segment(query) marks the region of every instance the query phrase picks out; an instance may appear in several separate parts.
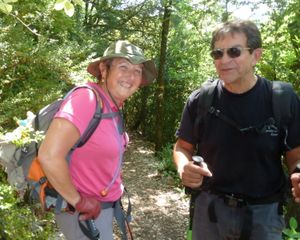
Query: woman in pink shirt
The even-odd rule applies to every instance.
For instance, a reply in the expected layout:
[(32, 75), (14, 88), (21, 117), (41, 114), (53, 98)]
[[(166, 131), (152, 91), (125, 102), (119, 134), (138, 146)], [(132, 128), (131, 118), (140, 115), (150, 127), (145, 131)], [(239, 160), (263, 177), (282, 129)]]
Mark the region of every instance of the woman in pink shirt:
[[(80, 220), (93, 220), (96, 227), (100, 232), (101, 240), (109, 240), (113, 239), (112, 223), (115, 204), (120, 198), (123, 192), (122, 181), (120, 175), (120, 168), (122, 163), (123, 153), (128, 140), (126, 133), (121, 130), (122, 118), (121, 114), (115, 114), (113, 118), (102, 119), (93, 134), (83, 146), (74, 150), (71, 156), (70, 166), (66, 159), (71, 149), (86, 129), (90, 120), (94, 115), (97, 98), (92, 89), (80, 88), (67, 97), (51, 124), (44, 140), (39, 150), (39, 160), (48, 179), (55, 189), (74, 211), (62, 212), (56, 215), (56, 222), (67, 239), (73, 240), (82, 239), (88, 239), (79, 226)], [(139, 87), (147, 85), (155, 79), (157, 72), (153, 61), (146, 59), (141, 49), (127, 41), (118, 41), (111, 44), (106, 50), (101, 58), (89, 64), (87, 71), (98, 79), (98, 83), (87, 83), (100, 94), (103, 105), (103, 113), (119, 113), (121, 107), (125, 100), (137, 91)]]

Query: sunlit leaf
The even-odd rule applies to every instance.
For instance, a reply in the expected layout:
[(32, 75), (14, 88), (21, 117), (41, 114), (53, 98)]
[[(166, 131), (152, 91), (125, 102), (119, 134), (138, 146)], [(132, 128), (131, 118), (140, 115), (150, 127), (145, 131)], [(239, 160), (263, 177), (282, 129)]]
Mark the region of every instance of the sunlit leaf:
[(65, 4), (67, 0), (57, 0), (54, 6), (54, 9), (59, 11), (63, 9), (64, 9), (65, 5)]
[(82, 7), (84, 7), (85, 4), (83, 0), (73, 0), (74, 3)]
[(285, 229), (284, 228), (282, 232), (287, 236), (289, 236), (293, 234), (293, 233), (290, 229), (286, 228)]
[(4, 3), (0, 3), (0, 11), (6, 14), (9, 14), (12, 10), (12, 5), (11, 5)]
[(17, 0), (3, 0), (4, 3), (13, 3), (19, 1)]
[(289, 221), (289, 224), (292, 229), (297, 229), (298, 226), (297, 221), (294, 217), (291, 217)]
[(65, 13), (69, 16), (72, 17), (74, 14), (75, 8), (74, 10), (74, 5), (72, 3), (68, 2), (66, 2), (64, 6)]

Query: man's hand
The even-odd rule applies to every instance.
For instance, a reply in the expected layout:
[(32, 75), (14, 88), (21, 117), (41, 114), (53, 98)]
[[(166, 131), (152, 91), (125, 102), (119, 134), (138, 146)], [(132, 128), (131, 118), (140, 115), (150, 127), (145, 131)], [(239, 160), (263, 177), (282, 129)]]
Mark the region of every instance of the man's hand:
[(79, 218), (79, 220), (84, 221), (84, 220), (95, 219), (98, 217), (101, 211), (101, 206), (100, 202), (93, 198), (86, 197), (81, 195), (81, 197), (79, 201), (75, 206), (76, 211), (78, 211), (80, 215)]
[(292, 193), (294, 197), (296, 202), (299, 203), (300, 203), (300, 173), (293, 173), (291, 176), (292, 189)]
[(203, 179), (204, 176), (212, 177), (212, 173), (209, 170), (206, 163), (204, 162), (203, 161), (202, 166), (198, 166), (192, 163), (194, 162), (191, 161), (186, 164), (185, 164), (181, 173), (180, 174), (181, 180), (182, 178), (182, 183), (186, 186), (192, 188), (196, 188), (200, 186), (201, 186)]

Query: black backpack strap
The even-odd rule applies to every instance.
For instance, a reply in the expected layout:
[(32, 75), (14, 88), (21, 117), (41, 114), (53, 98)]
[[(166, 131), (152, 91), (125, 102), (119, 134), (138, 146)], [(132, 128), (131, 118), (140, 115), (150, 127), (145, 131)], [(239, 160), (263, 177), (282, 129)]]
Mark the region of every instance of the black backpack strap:
[(205, 82), (202, 85), (198, 92), (197, 109), (196, 116), (194, 130), (195, 128), (195, 135), (197, 142), (200, 142), (201, 138), (201, 126), (203, 125), (205, 116), (206, 116), (209, 110), (212, 105), (213, 100), (219, 80), (217, 79), (210, 79)]
[(241, 127), (235, 122), (230, 118), (223, 114), (220, 110), (216, 109), (212, 106), (211, 106), (208, 111), (211, 114), (219, 118), (234, 128), (241, 132), (249, 131), (252, 127), (248, 128), (243, 128)]
[(284, 146), (287, 150), (291, 149), (288, 145), (286, 140), (288, 135), (288, 125), (292, 117), (291, 106), (292, 99), (293, 93), (293, 88), (291, 84), (286, 82), (277, 81), (273, 81), (271, 82), (272, 86), (272, 102), (273, 112), (275, 120), (275, 123), (277, 127), (280, 131), (283, 131), (284, 137)]
[(213, 99), (216, 87), (217, 87), (219, 80), (215, 79), (209, 79), (208, 81), (204, 82), (200, 89), (198, 97), (199, 97), (198, 99), (197, 114), (204, 116), (208, 111), (212, 104)]
[(130, 225), (129, 223), (130, 223), (132, 219), (131, 214), (132, 209), (131, 205), (130, 196), (126, 188), (124, 188), (124, 193), (126, 193), (127, 197), (127, 207), (125, 210), (121, 199), (121, 198), (117, 201), (116, 201), (114, 209), (114, 216), (116, 220), (118, 226), (121, 232), (121, 239), (124, 240), (129, 240), (127, 239), (133, 240), (133, 236)]
[(274, 81), (272, 81), (272, 95), (273, 111), (277, 127), (285, 126), (288, 124), (292, 116), (290, 105), (291, 103), (291, 99), (293, 95), (293, 88), (291, 84), (286, 82)]
[[(198, 144), (200, 143), (203, 130), (202, 128), (204, 123), (204, 120), (210, 109), (212, 105), (213, 100), (219, 80), (217, 79), (209, 79), (201, 85), (200, 89), (198, 91), (197, 102), (196, 117), (194, 125), (194, 132), (197, 143)], [(200, 193), (200, 191), (193, 190), (189, 188), (185, 188), (187, 194), (191, 194), (190, 198), (189, 211), (189, 226), (187, 236), (188, 234), (188, 239), (190, 239), (192, 234), (192, 229), (194, 213), (195, 200)]]

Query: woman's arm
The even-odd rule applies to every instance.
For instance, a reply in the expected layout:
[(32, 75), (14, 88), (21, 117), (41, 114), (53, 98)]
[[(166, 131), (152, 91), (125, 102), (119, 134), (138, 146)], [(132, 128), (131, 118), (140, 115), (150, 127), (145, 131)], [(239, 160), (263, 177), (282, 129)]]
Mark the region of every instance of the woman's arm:
[(55, 118), (52, 122), (48, 130), (45, 138), (39, 149), (38, 158), (45, 173), (48, 179), (52, 185), (62, 196), (68, 203), (75, 207), (76, 203), (80, 201), (80, 196), (75, 187), (72, 183), (68, 163), (66, 158), (70, 150), (80, 137), (79, 131), (72, 123), (67, 120), (60, 118)]

